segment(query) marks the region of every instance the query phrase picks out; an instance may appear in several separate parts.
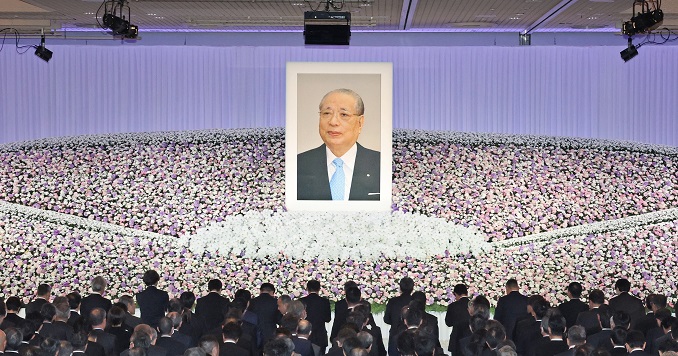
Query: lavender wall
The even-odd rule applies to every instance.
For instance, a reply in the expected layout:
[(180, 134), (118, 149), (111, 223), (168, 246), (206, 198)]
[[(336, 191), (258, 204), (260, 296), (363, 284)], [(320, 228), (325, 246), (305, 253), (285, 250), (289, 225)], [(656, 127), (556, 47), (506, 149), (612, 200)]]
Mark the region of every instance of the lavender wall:
[[(403, 128), (588, 137), (636, 141), (678, 146), (678, 46), (644, 46), (632, 61), (625, 63), (619, 57), (624, 39), (602, 34), (610, 46), (514, 46), (514, 34), (484, 34), (476, 37), (479, 47), (463, 41), (454, 46), (428, 45), (423, 39), (420, 46), (386, 44), (396, 40), (391, 36), (374, 47), (364, 44), (341, 48), (304, 47), (300, 45), (208, 46), (210, 34), (191, 41), (196, 45), (164, 45), (178, 40), (169, 36), (163, 41), (148, 40), (147, 45), (125, 45), (112, 41), (56, 41), (50, 47), (55, 56), (47, 64), (31, 54), (19, 55), (9, 46), (0, 53), (0, 143), (59, 136), (102, 133), (284, 126), (285, 88), (284, 68), (287, 61), (385, 61), (394, 63), (394, 128)], [(248, 35), (242, 33), (234, 43), (241, 44)], [(549, 44), (550, 37), (535, 40)]]

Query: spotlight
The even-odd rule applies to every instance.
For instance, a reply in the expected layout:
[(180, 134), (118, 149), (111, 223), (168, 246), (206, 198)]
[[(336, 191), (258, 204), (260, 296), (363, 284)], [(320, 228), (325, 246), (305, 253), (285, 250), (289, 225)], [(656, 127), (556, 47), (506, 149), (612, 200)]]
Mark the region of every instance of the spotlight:
[(41, 42), (40, 46), (35, 46), (36, 49), (34, 54), (46, 62), (48, 62), (51, 58), (53, 53), (45, 47), (45, 38), (44, 33), (41, 37)]
[[(622, 26), (622, 33), (628, 36), (632, 36), (639, 33), (643, 33), (652, 31), (658, 28), (662, 24), (664, 16), (663, 11), (658, 7), (651, 10), (647, 1), (635, 1), (633, 10), (636, 15), (632, 17), (630, 21), (624, 22)], [(639, 4), (641, 11), (636, 13), (636, 5)]]
[(112, 31), (113, 35), (119, 35), (123, 37), (132, 39), (137, 37), (138, 33), (138, 26), (130, 24), (130, 22), (111, 13), (108, 13), (103, 16), (103, 23), (106, 27)]
[(628, 47), (620, 52), (621, 58), (626, 62), (627, 62), (636, 56), (638, 53), (637, 47), (632, 44), (632, 40), (633, 39), (629, 38), (628, 43)]

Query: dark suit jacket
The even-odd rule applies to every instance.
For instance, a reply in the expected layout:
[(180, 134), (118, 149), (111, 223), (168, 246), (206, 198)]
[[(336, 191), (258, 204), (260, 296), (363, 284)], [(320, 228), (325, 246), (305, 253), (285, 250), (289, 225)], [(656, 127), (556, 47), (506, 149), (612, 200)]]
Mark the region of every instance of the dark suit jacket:
[(537, 347), (535, 347), (535, 356), (553, 356), (564, 351), (568, 350), (567, 343), (563, 340), (558, 340), (556, 341), (550, 340), (547, 342), (542, 343)]
[(198, 299), (196, 305), (195, 314), (203, 318), (205, 322), (207, 331), (213, 329), (221, 323), (228, 309), (230, 301), (216, 292), (211, 292), (203, 297)]
[[(104, 348), (99, 344), (94, 342), (88, 341), (87, 344), (85, 354), (87, 356), (105, 356), (106, 354)], [(75, 356), (75, 351), (74, 354)]]
[(346, 299), (342, 299), (335, 303), (335, 314), (333, 322), (332, 329), (330, 335), (331, 342), (337, 335), (340, 329), (345, 322), (348, 315), (348, 305)]
[(83, 298), (81, 302), (80, 309), (81, 316), (88, 317), (90, 312), (96, 308), (100, 308), (107, 312), (108, 312), (112, 305), (111, 301), (104, 297), (99, 294), (93, 293)]
[(4, 330), (10, 327), (14, 327), (18, 329), (21, 329), (26, 321), (18, 315), (15, 313), (7, 313), (7, 314), (3, 322), (0, 326), (0, 329)]
[(614, 297), (609, 300), (609, 304), (610, 308), (614, 311), (623, 311), (627, 313), (631, 316), (631, 325), (633, 326), (638, 319), (642, 318), (645, 314), (645, 310), (643, 302), (639, 299), (626, 292), (623, 292), (618, 295)]
[(454, 355), (459, 355), (459, 351), (458, 347), (460, 338), (460, 329), (464, 323), (469, 321), (470, 317), (468, 310), (469, 297), (463, 297), (448, 305), (445, 317), (445, 323), (447, 326), (452, 328), (449, 339), (448, 350)]
[(400, 294), (402, 295), (389, 299), (387, 303), (386, 308), (384, 315), (384, 322), (392, 326), (389, 331), (389, 335), (392, 336), (396, 335), (399, 331), (405, 329), (403, 320), (402, 319), (402, 311), (403, 307), (407, 306), (411, 300), (411, 295), (404, 295)]
[(116, 355), (118, 355), (123, 351), (129, 347), (132, 333), (132, 329), (131, 329), (124, 325), (117, 327), (109, 327), (105, 330), (116, 337)]
[(647, 332), (646, 339), (646, 345), (645, 349), (649, 352), (653, 354), (656, 354), (655, 350), (656, 351), (658, 346), (656, 343), (657, 339), (658, 339), (665, 335), (664, 330), (662, 327), (656, 327), (652, 329), (651, 329)]
[(370, 354), (372, 356), (387, 356), (387, 351), (385, 347), (381, 330), (378, 326), (369, 326), (369, 325), (362, 329), (371, 334), (373, 338), (373, 342), (372, 347)]
[[(191, 337), (191, 341), (189, 347), (195, 347), (200, 339), (207, 330), (205, 319), (191, 312), (185, 312), (190, 313), (190, 319), (186, 319), (182, 324), (178, 331), (182, 333)], [(184, 314), (185, 319), (189, 314)]]
[(587, 337), (586, 343), (594, 347), (595, 348), (599, 348), (604, 349), (609, 351), (614, 347), (611, 341), (612, 329), (604, 329), (599, 332), (591, 335)]
[(507, 338), (513, 339), (513, 331), (517, 321), (527, 316), (527, 301), (528, 297), (521, 294), (517, 291), (512, 292), (499, 298), (496, 309), (495, 310), (494, 319), (500, 322), (505, 327)]
[(81, 317), (81, 315), (77, 312), (73, 310), (71, 310), (69, 318), (67, 324), (73, 327), (77, 324)]
[(601, 307), (596, 308), (583, 312), (579, 314), (576, 320), (576, 325), (583, 326), (586, 330), (587, 336), (592, 335), (601, 331), (600, 320), (603, 309), (609, 307), (604, 305), (599, 306)]
[(250, 352), (247, 350), (231, 342), (225, 342), (227, 343), (222, 343), (220, 346), (220, 353), (219, 351), (220, 356), (250, 356)]
[(172, 337), (158, 336), (157, 340), (155, 345), (161, 347), (167, 351), (168, 356), (184, 355), (183, 354), (186, 349), (186, 346), (179, 341)]
[(295, 347), (294, 352), (299, 354), (302, 356), (314, 356), (313, 348), (312, 345), (311, 341), (294, 336), (293, 335), (292, 340), (294, 343)]
[[(46, 300), (41, 298), (37, 298), (27, 304), (25, 308), (25, 312), (26, 318), (32, 317), (31, 316), (31, 315), (35, 316), (40, 314), (41, 307), (49, 301)], [(42, 319), (41, 316), (40, 319)]]
[(261, 330), (264, 343), (273, 338), (276, 327), (278, 311), (277, 302), (276, 298), (266, 293), (263, 293), (258, 296), (250, 300), (249, 310), (257, 314), (258, 321), (260, 330)]
[(70, 338), (73, 334), (73, 328), (67, 324), (61, 321), (56, 321), (52, 323), (43, 323), (39, 333), (45, 338), (50, 337), (59, 340), (70, 340)]
[(632, 327), (635, 330), (641, 331), (645, 335), (647, 336), (648, 331), (657, 327), (657, 320), (655, 317), (654, 313), (651, 311), (639, 318)]
[(611, 350), (610, 351), (610, 355), (613, 356), (624, 356), (628, 355), (628, 353), (625, 347), (615, 347)]
[(325, 323), (331, 322), (331, 312), (330, 303), (328, 299), (320, 296), (315, 293), (310, 293), (309, 295), (300, 299), (300, 300), (305, 306), (307, 315), (306, 319), (312, 324), (312, 332), (309, 338), (310, 342), (324, 348), (328, 346), (328, 337)]
[(589, 310), (588, 304), (583, 302), (579, 299), (572, 299), (562, 303), (558, 307), (558, 308), (566, 320), (566, 325), (568, 329), (575, 324), (579, 313)]
[(104, 349), (106, 356), (114, 356), (118, 353), (116, 352), (117, 348), (117, 340), (116, 336), (105, 331), (100, 329), (95, 329), (90, 332), (90, 335), (96, 336), (96, 343), (100, 344)]
[[(329, 185), (326, 152), (326, 145), (324, 144), (319, 147), (302, 153), (297, 156), (297, 200), (331, 200), (331, 193)], [(380, 193), (380, 152), (367, 149), (357, 143), (357, 153), (352, 177), (351, 190), (349, 196), (349, 200), (380, 200), (380, 194), (369, 195), (369, 193)]]
[(140, 309), (141, 315), (141, 319), (147, 324), (153, 327), (157, 327), (158, 322), (165, 314), (169, 301), (169, 296), (167, 292), (159, 290), (154, 286), (150, 286), (135, 296)]
[(565, 351), (560, 353), (556, 354), (556, 356), (574, 356), (576, 349), (576, 347), (572, 347)]
[(541, 322), (534, 319), (531, 315), (529, 318), (524, 319), (517, 323), (514, 334), (514, 341), (516, 345), (516, 352), (521, 355), (527, 355), (531, 345), (533, 344), (542, 338), (541, 329)]
[(142, 319), (133, 315), (126, 311), (125, 314), (124, 325), (125, 325), (130, 328), (133, 329), (138, 325), (143, 323)]
[[(146, 349), (146, 355), (149, 356), (169, 356), (167, 350), (161, 347), (155, 345), (151, 345), (147, 351)], [(129, 354), (129, 349), (125, 349), (120, 355), (121, 356), (128, 356)]]
[(630, 356), (650, 356), (652, 355), (642, 350), (638, 350), (636, 351), (634, 351), (627, 354)]

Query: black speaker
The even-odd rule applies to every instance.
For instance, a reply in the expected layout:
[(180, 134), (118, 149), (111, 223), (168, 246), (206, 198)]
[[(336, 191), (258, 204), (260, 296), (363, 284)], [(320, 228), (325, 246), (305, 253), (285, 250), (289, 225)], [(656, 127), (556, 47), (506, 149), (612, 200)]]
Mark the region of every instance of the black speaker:
[(313, 12), (309, 11), (304, 13), (304, 34), (305, 44), (322, 45), (349, 45), (350, 37), (350, 12)]

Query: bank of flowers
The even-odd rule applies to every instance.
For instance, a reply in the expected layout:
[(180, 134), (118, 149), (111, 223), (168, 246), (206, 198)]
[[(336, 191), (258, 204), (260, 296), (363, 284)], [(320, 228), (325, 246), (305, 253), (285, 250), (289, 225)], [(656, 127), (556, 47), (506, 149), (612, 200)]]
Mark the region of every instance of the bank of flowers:
[[(571, 280), (581, 281), (585, 289), (600, 288), (611, 296), (614, 279), (627, 277), (633, 282), (633, 292), (641, 296), (654, 292), (668, 295), (670, 304), (675, 306), (677, 285), (673, 276), (678, 269), (678, 259), (675, 253), (678, 248), (678, 220), (675, 209), (634, 223), (613, 222), (606, 228), (597, 227), (595, 234), (582, 227), (582, 235), (569, 231), (561, 236), (554, 232), (552, 238), (525, 239), (523, 243), (506, 245), (494, 243), (485, 251), (454, 254), (443, 253), (423, 258), (381, 256), (374, 259), (337, 258), (329, 259), (291, 257), (286, 251), (278, 251), (261, 259), (217, 251), (193, 251), (184, 239), (158, 235), (57, 213), (3, 203), (0, 207), (0, 259), (4, 264), (3, 273), (0, 277), (1, 295), (20, 295), (26, 300), (32, 297), (38, 283), (53, 283), (56, 295), (76, 290), (86, 294), (92, 276), (103, 275), (111, 282), (107, 294), (113, 298), (141, 291), (143, 272), (150, 268), (158, 270), (163, 278), (159, 286), (174, 296), (189, 289), (199, 295), (206, 293), (206, 282), (212, 278), (220, 278), (226, 286), (225, 294), (232, 296), (236, 289), (245, 288), (255, 292), (262, 282), (271, 282), (276, 286), (278, 294), (301, 295), (306, 281), (312, 278), (320, 280), (324, 288), (322, 293), (333, 299), (341, 299), (341, 286), (348, 280), (356, 280), (368, 301), (381, 303), (398, 294), (397, 280), (405, 276), (413, 277), (417, 288), (426, 292), (430, 302), (445, 304), (452, 300), (451, 290), (456, 283), (467, 283), (474, 294), (485, 294), (494, 302), (502, 293), (506, 278), (517, 277), (525, 294), (540, 293), (554, 304), (565, 298), (564, 289)], [(358, 241), (367, 248), (371, 241)]]
[[(443, 219), (453, 224), (474, 227), (485, 234), (488, 241), (500, 241), (595, 222), (621, 218), (678, 207), (678, 152), (676, 148), (607, 141), (564, 138), (395, 130), (393, 137), (393, 210)], [(0, 146), (0, 200), (171, 236), (191, 234), (213, 222), (250, 211), (284, 211), (284, 130), (264, 129), (128, 134), (47, 139)]]

